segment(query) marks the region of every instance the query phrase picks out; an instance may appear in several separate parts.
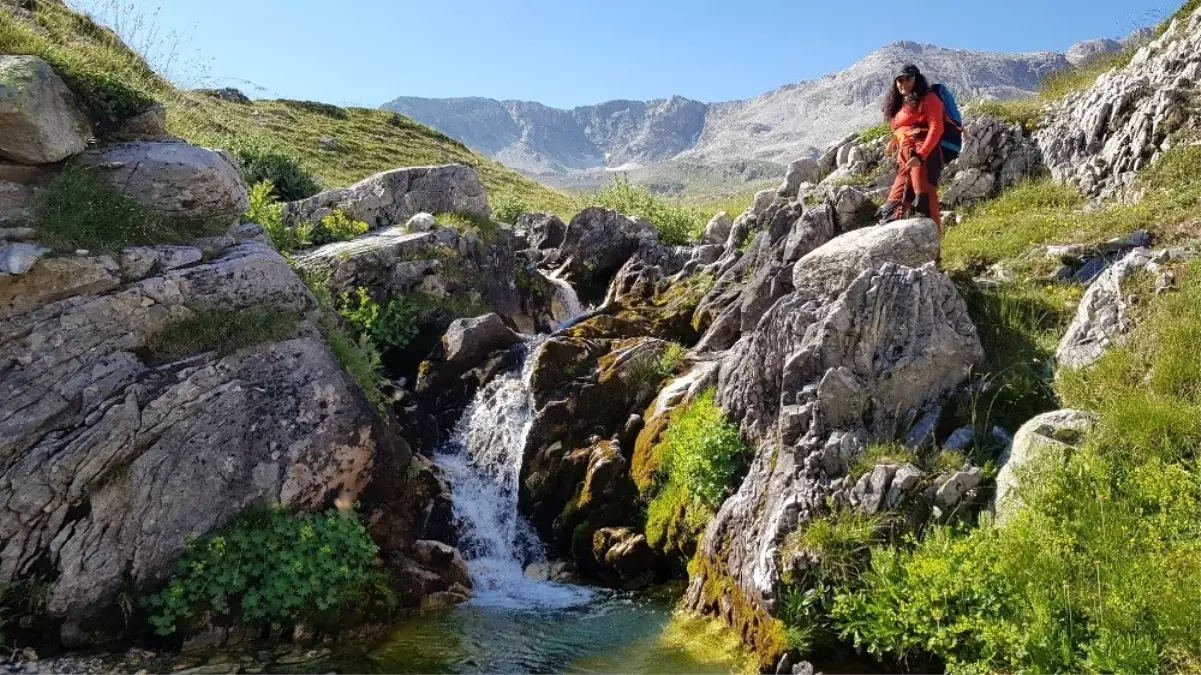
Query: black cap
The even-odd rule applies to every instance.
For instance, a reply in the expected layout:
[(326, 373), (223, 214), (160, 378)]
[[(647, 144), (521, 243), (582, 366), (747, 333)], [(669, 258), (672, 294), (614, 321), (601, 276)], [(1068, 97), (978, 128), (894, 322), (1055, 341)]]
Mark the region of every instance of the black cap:
[(898, 79), (904, 77), (906, 78), (911, 77), (916, 77), (921, 74), (918, 66), (911, 64), (907, 64), (902, 67), (894, 78)]

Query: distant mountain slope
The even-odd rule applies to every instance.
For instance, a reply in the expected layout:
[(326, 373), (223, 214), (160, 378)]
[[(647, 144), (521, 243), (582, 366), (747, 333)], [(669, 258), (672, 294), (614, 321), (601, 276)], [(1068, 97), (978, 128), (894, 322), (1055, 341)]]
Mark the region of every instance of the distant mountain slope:
[(618, 100), (566, 110), (531, 102), (470, 98), (433, 99), (400, 97), (382, 106), (429, 125), (525, 174), (546, 178), (605, 168), (635, 168), (677, 158), (693, 164), (716, 166), (751, 160), (764, 160), (780, 164), (813, 153), (839, 137), (878, 122), (878, 103), (899, 64), (914, 62), (935, 79), (950, 84), (964, 101), (975, 98), (1011, 98), (1033, 94), (1043, 77), (1070, 64), (1064, 54), (1053, 52), (1010, 54), (948, 49), (911, 42), (896, 42), (876, 51), (843, 71), (817, 79), (788, 85), (753, 99), (708, 104), (677, 96), (648, 102)]

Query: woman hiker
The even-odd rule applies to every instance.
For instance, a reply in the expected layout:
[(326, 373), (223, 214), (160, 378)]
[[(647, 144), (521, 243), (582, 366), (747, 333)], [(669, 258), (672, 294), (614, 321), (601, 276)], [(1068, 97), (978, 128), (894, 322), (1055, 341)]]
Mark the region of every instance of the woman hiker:
[(896, 76), (883, 105), (884, 116), (891, 124), (893, 134), (886, 151), (890, 156), (895, 154), (898, 165), (898, 173), (881, 213), (887, 221), (903, 218), (916, 197), (916, 211), (934, 220), (941, 236), (942, 230), (937, 187), (943, 167), (943, 160), (940, 144), (944, 129), (945, 110), (941, 99), (932, 91), (926, 78), (915, 65), (905, 65)]

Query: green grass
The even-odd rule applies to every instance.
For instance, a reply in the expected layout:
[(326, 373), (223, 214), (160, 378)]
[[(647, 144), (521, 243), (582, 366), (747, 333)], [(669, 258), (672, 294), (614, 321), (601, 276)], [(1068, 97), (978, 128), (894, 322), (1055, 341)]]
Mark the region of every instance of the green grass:
[(942, 254), (944, 268), (979, 270), (1000, 260), (1016, 260), (1037, 245), (1075, 243), (1090, 244), (1125, 235), (1137, 229), (1145, 229), (1162, 240), (1179, 240), (1196, 221), (1201, 202), (1201, 147), (1179, 143), (1139, 175), (1138, 185), (1146, 190), (1144, 198), (1135, 204), (1111, 204), (1095, 210), (1085, 211), (1083, 197), (1071, 186), (1057, 185), (1049, 177), (1030, 180), (1007, 190), (999, 197), (967, 212), (963, 224), (947, 229)]
[(170, 218), (157, 214), (139, 202), (123, 194), (109, 181), (102, 168), (73, 163), (40, 193), (34, 207), (34, 219), (42, 241), (58, 251), (67, 252), (83, 249), (93, 252), (111, 252), (127, 246), (166, 243), (187, 243), (200, 236), (222, 234), (226, 228), (222, 223)]
[(1036, 457), (1018, 472), (1024, 505), (1002, 530), (986, 523), (972, 530), (934, 528), (912, 546), (874, 549), (869, 569), (835, 591), (831, 617), (841, 635), (863, 650), (886, 660), (923, 662), (930, 654), (945, 662), (949, 672), (1196, 672), (1201, 663), (1201, 504), (1201, 362), (1196, 358), (1201, 336), (1201, 263), (1183, 269), (1182, 291), (1157, 298), (1148, 309), (1146, 320), (1091, 368), (1062, 374), (1057, 384), (1064, 405), (1098, 411), (1099, 427), (1080, 448), (1064, 457), (1053, 453)]
[(327, 278), (317, 274), (298, 271), (299, 275), (311, 291), (318, 304), (317, 325), (329, 348), (350, 376), (354, 379), (369, 402), (382, 412), (386, 409), (386, 402), (382, 389), (386, 382), (380, 353), (370, 335), (364, 332), (355, 337), (342, 319)]
[(1027, 132), (1031, 132), (1040, 126), (1045, 113), (1046, 101), (1039, 96), (1029, 98), (975, 102), (965, 107), (971, 115), (990, 115), (1004, 122), (1018, 124)]
[(849, 473), (851, 481), (856, 481), (864, 475), (871, 472), (876, 465), (890, 463), (894, 464), (917, 463), (917, 458), (913, 452), (899, 443), (874, 443), (869, 445), (864, 453), (850, 468)]
[(1097, 55), (1073, 67), (1049, 75), (1040, 83), (1039, 94), (1046, 101), (1052, 102), (1061, 99), (1070, 94), (1090, 87), (1100, 75), (1113, 69), (1128, 65), (1136, 50), (1130, 47), (1119, 51)]
[[(388, 111), (358, 108), (344, 108), (303, 101), (256, 101), (249, 105), (222, 101), (206, 95), (178, 90), (152, 70), (141, 57), (122, 43), (111, 31), (55, 2), (36, 0), (33, 24), (0, 12), (0, 54), (36, 54), (49, 61), (83, 100), (102, 133), (123, 118), (144, 110), (157, 100), (168, 108), (168, 131), (200, 145), (231, 148), (251, 147), (262, 153), (275, 152), (288, 158), (326, 187), (345, 186), (381, 171), (399, 167), (460, 162), (475, 168), (490, 193), (518, 195), (531, 208), (555, 212), (566, 218), (575, 213), (572, 197), (541, 185), (467, 149), (463, 145), (430, 128)], [(337, 139), (341, 147), (335, 153), (320, 147), (318, 139), (327, 135)], [(290, 189), (277, 175), (255, 175), (278, 181), (281, 188)], [(310, 191), (307, 187), (287, 196)]]
[(220, 310), (208, 310), (197, 312), (192, 316), (169, 324), (147, 338), (143, 345), (149, 363), (162, 363), (186, 356), (212, 351), (225, 355), (256, 344), (286, 340), (294, 336), (297, 330), (298, 318), (294, 313), (265, 309), (249, 309), (240, 311)]
[[(1018, 282), (1006, 283), (997, 288), (980, 288), (969, 282), (959, 285), (985, 351), (986, 365), (976, 373), (983, 378), (983, 384), (956, 413), (959, 424), (973, 427), (978, 451), (986, 451), (991, 438), (990, 430), (998, 424), (1012, 433), (1027, 420), (1038, 414), (1058, 407), (1058, 402), (1050, 383), (1051, 377), (1050, 363), (1060, 338), (1074, 314), (1072, 303), (1080, 297), (1080, 287)], [(987, 452), (980, 459), (990, 458)]]

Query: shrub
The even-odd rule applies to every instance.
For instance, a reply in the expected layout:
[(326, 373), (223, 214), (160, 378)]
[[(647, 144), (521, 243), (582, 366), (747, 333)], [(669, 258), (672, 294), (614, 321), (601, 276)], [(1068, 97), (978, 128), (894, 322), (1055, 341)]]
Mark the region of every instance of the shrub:
[(360, 334), (369, 337), (378, 349), (391, 348), (404, 349), (418, 333), (418, 320), (421, 309), (413, 300), (406, 296), (397, 297), (390, 300), (387, 305), (382, 305), (374, 301), (363, 287), (357, 287), (353, 293), (347, 292), (342, 294), (339, 311), (348, 324)]
[(284, 202), (301, 200), (319, 193), (321, 188), (319, 182), (301, 164), (301, 160), (295, 153), (271, 146), (259, 139), (243, 137), (239, 137), (226, 145), (230, 151), (238, 160), (248, 183), (254, 185), (266, 181), (270, 182), (273, 195)]
[(708, 219), (703, 211), (677, 201), (668, 200), (651, 192), (646, 187), (632, 184), (625, 177), (616, 177), (612, 183), (587, 197), (588, 205), (608, 208), (628, 216), (636, 216), (648, 219), (656, 228), (663, 242), (670, 245), (682, 245), (699, 238), (707, 225)]
[(496, 221), (515, 224), (520, 216), (531, 211), (527, 202), (518, 195), (512, 192), (504, 192), (493, 196), (490, 201), (492, 216)]
[(212, 536), (189, 545), (179, 565), (179, 574), (159, 592), (145, 598), (144, 603), (151, 611), (150, 623), (161, 636), (179, 631), (182, 623), (209, 611), (247, 625), (268, 627), (274, 632), (303, 621), (329, 626), (346, 612), (370, 610), (379, 602), (390, 608), (394, 602), (381, 574), (372, 567), (378, 549), (355, 515), (332, 512), (292, 516), (278, 509), (260, 513), (245, 513)]
[(186, 356), (214, 350), (223, 355), (229, 354), (246, 347), (267, 342), (276, 342), (292, 338), (297, 331), (298, 317), (290, 312), (266, 309), (251, 309), (236, 311), (214, 309), (196, 312), (190, 317), (168, 324), (145, 340), (146, 360), (151, 363), (162, 363)]
[(311, 238), (313, 245), (320, 245), (328, 243), (351, 240), (367, 232), (370, 228), (367, 223), (353, 219), (340, 210), (336, 209), (322, 218), (321, 222), (312, 229)]
[(57, 250), (70, 251), (81, 249), (97, 252), (115, 251), (126, 246), (189, 242), (197, 237), (221, 233), (225, 227), (220, 223), (170, 218), (157, 214), (139, 202), (125, 195), (109, 181), (103, 168), (80, 164), (72, 164), (41, 192), (34, 206), (35, 223), (43, 242)]
[(105, 71), (69, 52), (51, 54), (47, 60), (75, 95), (85, 113), (101, 137), (115, 130), (123, 121), (148, 110), (159, 103), (156, 98), (146, 92), (132, 86), (116, 74)]
[(293, 228), (285, 222), (283, 215), (283, 204), (279, 203), (274, 194), (274, 185), (268, 180), (254, 184), (251, 188), (249, 196), (250, 206), (244, 220), (261, 225), (277, 249), (282, 252), (295, 251), (312, 245), (313, 226), (309, 223), (299, 223)]

